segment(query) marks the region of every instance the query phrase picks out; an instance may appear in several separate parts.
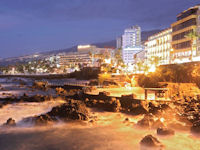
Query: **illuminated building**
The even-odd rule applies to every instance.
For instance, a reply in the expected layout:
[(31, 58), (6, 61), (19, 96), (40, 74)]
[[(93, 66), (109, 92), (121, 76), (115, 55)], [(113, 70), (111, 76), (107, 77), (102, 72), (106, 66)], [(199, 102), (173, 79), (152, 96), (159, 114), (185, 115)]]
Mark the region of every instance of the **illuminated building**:
[(100, 65), (98, 61), (100, 58), (98, 54), (103, 54), (103, 57), (108, 56), (108, 58), (113, 59), (115, 55), (115, 50), (111, 48), (99, 48), (95, 46), (87, 45), (80, 45), (77, 47), (77, 51), (79, 52), (75, 52), (63, 53), (59, 54), (59, 65), (60, 67), (69, 68), (80, 67), (78, 68), (87, 67), (97, 67)]
[(81, 54), (86, 53), (95, 54), (93, 55), (98, 54), (108, 54), (112, 57), (114, 56), (115, 50), (114, 48), (101, 48), (97, 47), (94, 45), (78, 45), (77, 48), (78, 53), (76, 54), (80, 53)]
[(172, 62), (175, 63), (181, 63), (195, 61), (200, 61), (200, 40), (199, 38), (191, 37), (188, 34), (192, 32), (198, 32), (196, 33), (200, 34), (200, 5), (196, 5), (196, 6), (190, 8), (184, 11), (177, 15), (177, 21), (173, 23), (172, 22), (171, 28), (172, 26), (172, 52), (171, 50)]
[(145, 63), (146, 61), (146, 57), (147, 51), (145, 50), (141, 50), (143, 51), (138, 51), (140, 52), (136, 53), (134, 57), (135, 57), (135, 61), (137, 62), (141, 62)]
[(90, 53), (72, 52), (70, 53), (63, 53), (59, 55), (60, 59), (59, 57), (59, 63), (61, 67), (67, 67), (65, 68), (70, 67), (68, 68), (74, 67), (78, 65), (85, 66), (91, 66), (92, 64), (92, 60), (89, 54)]
[(133, 26), (130, 28), (125, 29), (124, 33), (122, 37), (122, 58), (125, 64), (131, 64), (135, 63), (135, 60), (134, 55), (143, 49), (141, 45), (141, 29), (140, 27), (136, 25), (137, 26)]
[(116, 47), (117, 49), (121, 49), (122, 47), (122, 37), (118, 37), (116, 40)]
[(147, 61), (150, 62), (156, 57), (158, 58), (159, 62), (158, 62), (159, 64), (157, 65), (170, 64), (170, 58), (171, 44), (172, 38), (171, 33), (172, 35), (172, 31), (171, 27), (149, 37), (147, 42), (146, 43), (146, 48), (145, 48), (147, 51)]
[(144, 49), (141, 48), (143, 47), (126, 47), (128, 48), (123, 48), (122, 54), (122, 58), (125, 64), (134, 64), (136, 60), (135, 58), (135, 54), (136, 54)]
[(88, 53), (94, 51), (96, 48), (96, 46), (92, 45), (78, 45), (77, 47), (77, 51), (82, 53), (86, 52), (84, 53)]
[(130, 28), (125, 29), (124, 33), (122, 37), (122, 47), (125, 48), (130, 47), (134, 47), (141, 46), (141, 29), (140, 27), (136, 25), (137, 26), (133, 26)]

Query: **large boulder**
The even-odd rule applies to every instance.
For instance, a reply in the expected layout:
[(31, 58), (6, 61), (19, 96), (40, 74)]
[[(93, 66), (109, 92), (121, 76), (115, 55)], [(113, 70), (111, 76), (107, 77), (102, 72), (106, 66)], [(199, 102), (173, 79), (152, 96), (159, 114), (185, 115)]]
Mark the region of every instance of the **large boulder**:
[(71, 100), (69, 102), (61, 105), (62, 106), (57, 106), (52, 109), (49, 113), (46, 113), (52, 118), (59, 118), (63, 120), (87, 120), (88, 118), (88, 111), (85, 104), (83, 102)]
[(151, 135), (148, 135), (144, 137), (140, 142), (140, 146), (141, 150), (164, 150), (164, 145), (156, 138)]
[(53, 121), (51, 117), (49, 115), (45, 114), (46, 115), (42, 115), (35, 117), (35, 121), (34, 119), (35, 122), (35, 125), (45, 125), (51, 123)]
[(115, 112), (119, 112), (121, 109), (121, 104), (119, 100), (115, 98), (108, 99), (98, 100), (94, 99), (90, 99), (86, 98), (85, 101), (86, 105), (89, 107), (95, 107), (102, 110), (106, 111)]
[(153, 115), (149, 114), (150, 115), (145, 115), (142, 119), (137, 122), (137, 124), (138, 126), (143, 128), (147, 128), (151, 127), (151, 126), (154, 122)]
[(51, 111), (45, 114), (43, 114), (38, 116), (30, 117), (23, 119), (23, 122), (30, 122), (36, 125), (45, 125), (53, 123), (54, 121), (58, 121), (60, 120), (64, 121), (79, 120), (84, 120), (82, 121), (88, 120), (88, 111), (85, 104), (82, 102), (73, 100), (69, 100), (68, 102), (63, 104), (59, 106), (53, 107)]

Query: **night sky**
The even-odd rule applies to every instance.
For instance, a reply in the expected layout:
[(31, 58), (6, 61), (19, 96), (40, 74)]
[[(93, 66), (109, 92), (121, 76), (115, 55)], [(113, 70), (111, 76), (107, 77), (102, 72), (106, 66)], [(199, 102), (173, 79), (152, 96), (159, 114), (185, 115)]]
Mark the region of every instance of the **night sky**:
[(199, 0), (0, 0), (0, 58), (10, 57), (57, 49), (67, 48), (79, 44), (89, 44), (91, 43), (108, 41), (112, 40), (123, 33), (124, 28), (134, 25), (140, 25), (143, 31), (155, 29), (161, 29), (169, 27), (171, 23), (175, 21), (177, 14), (186, 9), (199, 3)]

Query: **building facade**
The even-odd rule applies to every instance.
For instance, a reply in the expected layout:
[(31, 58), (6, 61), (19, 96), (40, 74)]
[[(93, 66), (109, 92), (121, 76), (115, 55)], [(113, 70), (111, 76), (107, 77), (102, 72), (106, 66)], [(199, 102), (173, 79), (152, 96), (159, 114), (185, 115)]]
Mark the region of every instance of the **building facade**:
[(116, 47), (117, 49), (121, 49), (122, 47), (122, 37), (121, 36), (117, 38), (116, 41)]
[(172, 31), (171, 27), (149, 37), (147, 42), (146, 43), (146, 48), (145, 48), (147, 52), (147, 60), (149, 63), (154, 60), (156, 56), (157, 57), (159, 65), (170, 64), (171, 62), (171, 54), (170, 56), (171, 48), (172, 35)]
[(134, 64), (136, 62), (135, 55), (136, 54), (144, 49), (140, 46), (138, 47), (134, 46), (136, 47), (128, 47), (123, 49), (122, 54), (122, 58), (125, 64)]
[(90, 53), (72, 52), (70, 53), (63, 53), (59, 55), (59, 63), (60, 67), (70, 68), (74, 67), (78, 67), (80, 65), (84, 67), (91, 66), (92, 64), (92, 60), (90, 55), (88, 54)]
[(196, 61), (200, 61), (200, 39), (196, 37), (192, 37), (191, 34), (192, 33), (200, 33), (200, 5), (196, 5), (196, 6), (190, 8), (184, 11), (177, 15), (177, 21), (173, 23), (172, 22), (171, 28), (172, 26), (172, 52), (171, 50), (172, 59), (173, 63), (182, 63)]
[(135, 60), (134, 55), (143, 49), (141, 45), (141, 29), (140, 27), (136, 25), (137, 26), (133, 26), (129, 28), (125, 29), (124, 33), (122, 37), (122, 58), (125, 64), (131, 64), (135, 63)]
[(135, 47), (141, 46), (141, 29), (140, 27), (136, 25), (137, 26), (132, 26), (132, 27), (125, 29), (124, 33), (122, 37), (122, 47), (125, 48), (129, 47), (133, 47), (137, 46)]
[(78, 45), (77, 47), (77, 51), (81, 53), (88, 53), (93, 51), (97, 48), (96, 47), (95, 45)]
[[(107, 56), (108, 58), (113, 59), (115, 55), (115, 49), (109, 48), (99, 48), (95, 46), (85, 45), (86, 46), (81, 45), (83, 46), (78, 46), (77, 49), (79, 51), (75, 52), (63, 53), (59, 54), (59, 66), (62, 68), (66, 68), (64, 69), (71, 68), (80, 68), (78, 69), (85, 67), (99, 67), (99, 65), (100, 65), (98, 60), (103, 58), (97, 57), (103, 55), (103, 56)], [(100, 53), (101, 55), (99, 55)]]
[(138, 62), (146, 63), (147, 57), (147, 52), (145, 48), (144, 50), (140, 51), (137, 53), (136, 53), (134, 57), (135, 57), (136, 64)]

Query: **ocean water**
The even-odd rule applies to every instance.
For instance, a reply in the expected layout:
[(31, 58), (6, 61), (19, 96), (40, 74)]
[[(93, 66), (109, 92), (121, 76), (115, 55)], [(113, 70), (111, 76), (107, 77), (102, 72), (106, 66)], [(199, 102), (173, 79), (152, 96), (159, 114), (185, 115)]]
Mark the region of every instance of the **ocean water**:
[[(90, 110), (91, 114), (96, 118), (94, 123), (84, 122), (77, 122), (77, 121), (65, 123), (58, 123), (51, 125), (38, 127), (22, 125), (20, 122), (24, 117), (28, 117), (39, 114), (44, 113), (50, 110), (53, 106), (58, 105), (63, 102), (56, 102), (32, 103), (24, 103), (12, 104), (7, 106), (0, 110), (0, 122), (1, 124), (5, 122), (7, 118), (11, 117), (17, 121), (17, 127), (13, 128), (0, 128), (0, 150), (140, 150), (140, 145), (139, 143), (144, 136), (151, 134), (158, 138), (165, 146), (166, 150), (200, 150), (200, 139), (194, 137), (188, 132), (183, 132), (177, 131), (174, 136), (167, 137), (163, 137), (157, 136), (155, 130), (141, 129), (134, 126), (134, 125), (142, 116), (135, 117), (126, 115), (121, 113), (101, 112)], [(124, 123), (124, 120), (127, 116), (131, 121), (128, 123)]]

